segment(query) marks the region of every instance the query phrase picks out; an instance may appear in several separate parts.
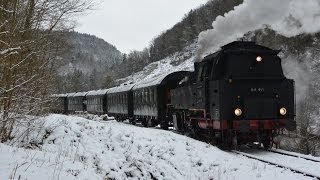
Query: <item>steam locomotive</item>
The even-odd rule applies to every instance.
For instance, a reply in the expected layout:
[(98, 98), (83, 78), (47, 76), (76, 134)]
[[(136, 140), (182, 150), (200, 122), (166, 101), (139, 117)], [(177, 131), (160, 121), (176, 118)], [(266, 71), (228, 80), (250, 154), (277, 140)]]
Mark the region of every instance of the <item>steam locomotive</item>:
[(222, 47), (218, 52), (208, 55), (200, 62), (194, 62), (194, 72), (185, 71), (171, 72), (148, 80), (130, 84), (126, 84), (108, 89), (86, 92), (55, 95), (56, 102), (55, 111), (65, 113), (71, 113), (77, 111), (86, 111), (97, 114), (108, 114), (114, 116), (119, 120), (129, 119), (132, 124), (139, 122), (146, 126), (155, 126), (159, 125), (165, 130), (171, 125), (178, 131), (191, 134), (194, 138), (206, 139), (222, 147), (235, 148), (242, 144), (256, 142), (263, 145), (268, 150), (274, 137), (285, 130), (291, 131), (296, 129), (295, 114), (295, 96), (294, 81), (285, 77), (282, 70), (281, 61), (278, 55), (279, 51), (258, 45), (253, 42), (244, 42), (236, 41)]

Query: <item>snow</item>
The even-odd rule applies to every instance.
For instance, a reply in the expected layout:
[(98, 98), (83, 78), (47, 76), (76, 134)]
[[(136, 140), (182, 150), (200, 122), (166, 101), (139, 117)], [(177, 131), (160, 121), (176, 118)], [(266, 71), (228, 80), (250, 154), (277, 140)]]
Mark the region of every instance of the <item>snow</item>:
[(270, 165), (228, 152), (223, 151), (211, 145), (168, 131), (138, 127), (113, 121), (102, 121), (101, 117), (96, 116), (91, 120), (79, 117), (52, 114), (43, 118), (38, 119), (30, 131), (28, 138), (21, 142), (20, 134), (26, 131), (25, 127), (15, 127), (15, 137), (10, 146), (0, 143), (0, 179), (94, 179), (192, 179), (296, 179), (312, 179), (285, 169)]
[(108, 94), (116, 93), (121, 92), (125, 92), (131, 90), (133, 88), (134, 84), (133, 83), (131, 84), (122, 84), (122, 85), (111, 88), (108, 90)]
[(101, 90), (96, 90), (90, 91), (85, 95), (87, 96), (93, 96), (100, 95), (104, 95), (110, 90), (108, 89), (99, 89)]
[(279, 149), (273, 149), (272, 151), (278, 152), (280, 153), (284, 153), (295, 156), (303, 158), (310, 159), (315, 161), (319, 161), (320, 163), (320, 157), (315, 157), (311, 155), (307, 155), (301, 154), (294, 152), (287, 151)]
[(146, 87), (150, 87), (155, 86), (161, 84), (164, 79), (169, 75), (176, 72), (181, 72), (179, 71), (173, 71), (171, 72), (165, 72), (158, 76), (144, 80), (145, 81), (140, 81), (133, 86), (135, 87), (131, 88), (134, 90)]
[(252, 150), (246, 150), (245, 153), (242, 152), (241, 154), (245, 154), (250, 156), (257, 157), (260, 159), (265, 161), (274, 163), (292, 169), (308, 174), (313, 175), (316, 177), (320, 177), (320, 173), (319, 168), (320, 170), (320, 164), (319, 162), (315, 162), (301, 158), (294, 157), (276, 153), (265, 151), (258, 151), (254, 149), (250, 149)]
[(67, 94), (54, 94), (52, 95), (50, 96), (52, 97), (67, 97)]
[(69, 97), (73, 97), (76, 93), (66, 93), (66, 96)]
[(194, 55), (197, 48), (197, 43), (195, 42), (185, 48), (182, 52), (178, 52), (173, 55), (159, 61), (158, 61), (151, 63), (145, 67), (142, 71), (137, 72), (132, 75), (122, 79), (118, 79), (118, 81), (121, 81), (126, 83), (127, 84), (133, 83), (138, 84), (144, 84), (143, 82), (151, 82), (159, 77), (161, 77), (165, 74), (169, 74), (173, 72), (182, 71), (193, 71), (194, 69), (194, 61), (195, 57)]
[(71, 96), (74, 97), (80, 97), (84, 96), (89, 92), (78, 92), (73, 95)]
[(15, 48), (8, 48), (0, 51), (0, 55), (2, 55), (6, 54), (10, 52), (12, 54), (17, 54), (19, 49), (20, 51), (21, 49), (21, 47), (17, 47)]

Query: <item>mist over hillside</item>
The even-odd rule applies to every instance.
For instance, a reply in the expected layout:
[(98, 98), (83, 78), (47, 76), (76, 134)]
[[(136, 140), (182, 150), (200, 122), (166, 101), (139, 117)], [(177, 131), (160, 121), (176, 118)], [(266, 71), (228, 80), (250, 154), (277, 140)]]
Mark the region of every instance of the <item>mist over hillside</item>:
[(103, 40), (92, 35), (78, 33), (76, 32), (65, 32), (66, 48), (61, 54), (58, 58), (61, 66), (57, 70), (58, 74), (59, 84), (57, 87), (59, 92), (65, 93), (63, 92), (83, 91), (87, 90), (103, 88), (107, 86), (112, 80), (112, 70), (111, 72), (112, 67), (120, 63), (122, 59), (122, 55), (120, 51), (114, 46)]

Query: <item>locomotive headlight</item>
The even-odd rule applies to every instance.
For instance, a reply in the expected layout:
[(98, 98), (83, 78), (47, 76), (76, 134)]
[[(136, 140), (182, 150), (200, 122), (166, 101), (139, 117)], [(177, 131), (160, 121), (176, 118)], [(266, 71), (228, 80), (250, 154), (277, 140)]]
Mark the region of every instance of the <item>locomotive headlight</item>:
[(242, 110), (239, 108), (237, 108), (237, 110), (236, 108), (234, 112), (236, 116), (241, 116), (242, 114)]
[(256, 59), (257, 62), (261, 62), (262, 61), (262, 57), (261, 56), (257, 56)]
[(287, 112), (286, 108), (283, 107), (279, 109), (281, 110), (279, 111), (281, 115), (286, 115)]

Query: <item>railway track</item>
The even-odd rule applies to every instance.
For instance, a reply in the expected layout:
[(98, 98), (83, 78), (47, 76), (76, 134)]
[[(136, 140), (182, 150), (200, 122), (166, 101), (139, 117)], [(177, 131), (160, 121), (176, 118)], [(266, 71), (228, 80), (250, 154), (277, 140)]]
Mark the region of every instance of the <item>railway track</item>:
[(270, 149), (272, 150), (268, 150), (271, 152), (284, 155), (289, 156), (295, 157), (297, 158), (301, 158), (306, 160), (315, 162), (320, 163), (320, 158), (310, 157), (309, 157), (305, 155), (297, 154), (298, 153), (289, 152), (281, 150), (276, 149), (276, 150), (274, 149)]
[[(300, 157), (297, 155), (295, 155), (287, 153), (283, 153), (272, 150), (270, 151), (259, 151), (258, 153), (254, 153), (250, 152), (250, 153), (233, 150), (232, 151), (232, 152), (246, 157), (252, 159), (256, 160), (272, 165), (276, 166), (281, 168), (288, 169), (296, 173), (302, 174), (309, 177), (315, 178), (320, 180), (320, 170), (319, 172), (320, 162), (318, 161), (313, 159)], [(266, 158), (266, 156), (270, 156), (268, 157), (275, 156), (270, 154), (275, 154), (279, 154), (284, 157), (285, 156), (290, 157), (289, 160), (290, 160), (292, 164), (289, 164), (285, 162), (285, 158), (283, 158), (283, 160), (278, 161), (274, 159), (270, 158)], [(301, 163), (301, 158), (305, 161), (311, 162), (307, 167), (305, 163), (306, 162), (299, 164), (299, 160)], [(297, 160), (295, 160), (291, 158), (295, 158)], [(309, 168), (309, 167), (313, 167), (314, 168)], [(265, 155), (260, 155), (263, 154)], [(315, 166), (316, 163), (316, 168)]]

